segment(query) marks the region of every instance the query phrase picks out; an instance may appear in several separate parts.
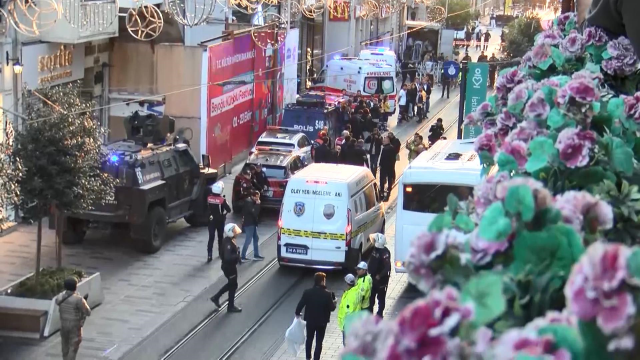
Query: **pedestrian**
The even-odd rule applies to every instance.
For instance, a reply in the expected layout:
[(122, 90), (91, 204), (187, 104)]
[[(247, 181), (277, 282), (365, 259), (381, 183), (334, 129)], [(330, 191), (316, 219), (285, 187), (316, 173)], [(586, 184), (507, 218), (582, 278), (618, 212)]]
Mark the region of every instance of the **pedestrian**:
[(492, 53), (491, 57), (488, 59), (489, 63), (489, 85), (492, 89), (494, 87), (496, 74), (497, 70), (497, 65), (498, 59), (495, 55), (495, 53)]
[(435, 124), (434, 124), (430, 127), (429, 132), (428, 140), (430, 144), (431, 145), (432, 145), (440, 139), (444, 134), (444, 129), (443, 122), (442, 118), (438, 118)]
[[(395, 163), (396, 163), (398, 154), (395, 150), (394, 146), (391, 144), (389, 136), (383, 137), (383, 146), (381, 151), (379, 163), (380, 171), (380, 193), (384, 199), (384, 201), (388, 201), (395, 179)], [(385, 188), (388, 191), (385, 193)]]
[(403, 120), (407, 120), (408, 122), (407, 115), (407, 85), (403, 84), (400, 91), (399, 90), (398, 98), (397, 102), (399, 106), (399, 109), (398, 124), (402, 122)]
[(56, 297), (56, 303), (59, 307), (60, 327), (60, 334), (63, 360), (75, 360), (82, 340), (82, 330), (87, 316), (91, 316), (91, 310), (86, 301), (77, 291), (78, 280), (74, 276), (64, 280), (64, 292)]
[(407, 94), (407, 108), (408, 116), (407, 120), (415, 116), (415, 107), (418, 93), (416, 84), (412, 82), (409, 87), (406, 94)]
[(330, 321), (330, 315), (336, 308), (336, 300), (335, 293), (328, 291), (326, 287), (326, 273), (319, 272), (314, 274), (314, 285), (312, 288), (305, 290), (296, 308), (295, 313), (296, 317), (300, 318), (302, 310), (304, 309), (304, 320), (306, 323), (306, 339), (305, 348), (307, 360), (312, 360), (311, 353), (314, 335), (316, 339), (316, 346), (313, 355), (313, 360), (320, 360), (323, 342), (327, 325)]
[(369, 144), (369, 151), (368, 149), (370, 167), (372, 174), (376, 177), (377, 170), (378, 166), (378, 160), (381, 152), (382, 144), (382, 137), (378, 129), (376, 128), (369, 137), (364, 142)]
[(363, 139), (359, 139), (356, 144), (354, 154), (356, 154), (354, 158), (354, 165), (359, 166), (363, 166), (368, 168), (370, 167), (368, 158), (368, 154), (366, 150), (364, 149), (364, 145), (365, 143)]
[[(484, 34), (484, 51), (487, 51), (488, 49), (489, 43), (491, 36), (491, 35), (488, 28)], [(494, 22), (495, 24), (495, 20), (493, 20)]]
[(362, 115), (362, 111), (361, 109), (358, 113), (354, 112), (354, 113), (351, 117), (349, 124), (351, 127), (351, 137), (357, 140), (358, 139), (362, 138), (363, 126)]
[(237, 266), (240, 261), (239, 249), (236, 243), (236, 236), (241, 233), (240, 227), (233, 223), (228, 223), (224, 229), (224, 236), (222, 249), (221, 266), (224, 275), (227, 279), (227, 283), (214, 295), (210, 299), (218, 309), (222, 308), (219, 302), (221, 296), (228, 291), (228, 303), (227, 312), (233, 313), (237, 313), (243, 310), (235, 305), (235, 296), (238, 285), (238, 277)]
[(391, 107), (387, 95), (384, 95), (382, 99), (382, 108), (381, 119), (381, 123), (380, 125), (381, 131), (386, 131), (388, 128), (388, 120), (389, 116), (391, 113)]
[(241, 173), (237, 175), (234, 181), (233, 190), (234, 194), (233, 199), (237, 203), (233, 203), (234, 211), (241, 211), (245, 200), (250, 197), (250, 193), (254, 190), (251, 179), (252, 176), (249, 168), (244, 168)]
[[(496, 16), (495, 12), (492, 12), (490, 16), (490, 24), (492, 28), (495, 28), (496, 26)], [(486, 38), (485, 41), (487, 41)]]
[(482, 33), (481, 29), (477, 29), (479, 30), (475, 33), (475, 35), (476, 47), (475, 45), (476, 50), (480, 50), (482, 45)]
[(263, 169), (263, 167), (261, 163), (257, 163), (255, 166), (255, 172), (253, 175), (254, 180), (257, 186), (259, 187), (258, 190), (259, 191), (267, 190), (269, 187), (269, 182), (266, 174)]
[(362, 261), (356, 266), (357, 278), (357, 284), (359, 288), (361, 299), (361, 309), (369, 311), (371, 289), (372, 287), (372, 280), (371, 276), (367, 273), (368, 267), (367, 262)]
[(389, 250), (386, 246), (386, 236), (380, 233), (370, 235), (371, 240), (374, 244), (374, 248), (370, 256), (368, 264), (368, 271), (372, 278), (372, 287), (370, 297), (369, 311), (373, 312), (374, 305), (377, 297), (378, 303), (378, 308), (377, 315), (382, 318), (384, 314), (386, 294), (391, 273), (391, 255)]
[(338, 314), (338, 324), (339, 328), (342, 333), (343, 341), (343, 347), (345, 344), (345, 336), (344, 327), (346, 318), (350, 315), (360, 310), (361, 299), (359, 289), (356, 285), (356, 279), (354, 275), (348, 273), (344, 279), (347, 284), (348, 288), (343, 294), (340, 303)]
[(400, 140), (396, 137), (395, 136), (393, 132), (388, 132), (387, 135), (389, 137), (390, 143), (393, 147), (396, 153), (396, 160), (399, 160), (399, 153), (401, 148), (401, 144)]
[(423, 83), (423, 88), (425, 92), (426, 96), (426, 98), (424, 104), (424, 115), (425, 119), (428, 118), (428, 114), (430, 110), (430, 98), (432, 91), (431, 79), (430, 78), (426, 78)]
[(211, 191), (207, 198), (209, 214), (208, 232), (209, 236), (207, 247), (207, 253), (208, 255), (207, 262), (212, 262), (212, 250), (216, 232), (218, 236), (218, 253), (220, 258), (222, 249), (221, 245), (224, 234), (224, 228), (226, 220), (226, 215), (231, 212), (231, 209), (223, 195), (224, 188), (224, 184), (222, 181), (218, 181), (211, 186), (210, 191)]
[(258, 221), (261, 205), (259, 192), (254, 190), (249, 198), (246, 199), (243, 208), (243, 229), (245, 233), (245, 241), (243, 245), (242, 252), (241, 261), (248, 261), (247, 252), (250, 242), (253, 241), (253, 251), (254, 253), (253, 260), (260, 261), (265, 259), (261, 256), (259, 250)]
[(478, 57), (477, 62), (487, 62), (488, 60), (487, 56), (485, 55), (484, 51), (481, 51), (481, 53)]
[(409, 162), (413, 161), (419, 154), (419, 147), (423, 145), (423, 150), (425, 147), (422, 136), (418, 133), (415, 133), (413, 138), (406, 141), (406, 147), (409, 152), (408, 157)]
[(426, 97), (427, 97), (426, 93), (423, 87), (419, 86), (418, 90), (417, 101), (417, 116), (418, 118), (417, 123), (421, 123), (426, 116), (424, 108), (425, 108)]

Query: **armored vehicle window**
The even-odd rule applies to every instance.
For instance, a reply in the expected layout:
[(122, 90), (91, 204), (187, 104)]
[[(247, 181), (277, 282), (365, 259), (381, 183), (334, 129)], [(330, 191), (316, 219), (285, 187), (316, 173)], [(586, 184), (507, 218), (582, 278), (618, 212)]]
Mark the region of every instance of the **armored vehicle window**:
[(189, 151), (185, 150), (177, 152), (178, 162), (180, 166), (180, 168), (190, 168), (197, 164), (195, 159)]

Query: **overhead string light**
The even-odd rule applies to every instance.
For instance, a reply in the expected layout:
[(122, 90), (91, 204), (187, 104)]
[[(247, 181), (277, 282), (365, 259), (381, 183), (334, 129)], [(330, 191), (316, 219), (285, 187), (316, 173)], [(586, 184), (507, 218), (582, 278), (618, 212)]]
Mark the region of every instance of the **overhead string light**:
[(193, 27), (205, 24), (212, 15), (216, 7), (217, 0), (165, 0), (165, 7), (167, 12), (180, 24), (189, 27)]
[(81, 32), (92, 32), (103, 31), (112, 26), (118, 17), (119, 9), (119, 4), (118, 0), (88, 1), (64, 0), (62, 3), (62, 12), (69, 25), (77, 29)]
[(164, 21), (161, 11), (155, 6), (150, 4), (146, 4), (142, 1), (137, 1), (136, 6), (133, 8), (129, 9), (126, 15), (126, 27), (130, 34), (137, 39), (144, 41), (149, 41), (160, 35), (164, 25)]
[(268, 13), (263, 13), (263, 19), (264, 27), (254, 28), (251, 31), (251, 35), (256, 45), (264, 49), (277, 49), (283, 44), (286, 38), (286, 22), (280, 15), (270, 12)]

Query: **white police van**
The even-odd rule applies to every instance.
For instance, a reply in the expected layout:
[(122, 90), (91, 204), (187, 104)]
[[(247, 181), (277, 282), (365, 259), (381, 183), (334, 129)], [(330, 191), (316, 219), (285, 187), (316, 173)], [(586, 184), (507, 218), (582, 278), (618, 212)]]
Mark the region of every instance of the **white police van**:
[(353, 268), (361, 259), (363, 255), (375, 245), (369, 240), (369, 234), (384, 232), (385, 222), (385, 212), (374, 177), (368, 168), (357, 166), (320, 163), (314, 163), (299, 171), (289, 179), (280, 211), (278, 226), (277, 258), (280, 265), (326, 269)]

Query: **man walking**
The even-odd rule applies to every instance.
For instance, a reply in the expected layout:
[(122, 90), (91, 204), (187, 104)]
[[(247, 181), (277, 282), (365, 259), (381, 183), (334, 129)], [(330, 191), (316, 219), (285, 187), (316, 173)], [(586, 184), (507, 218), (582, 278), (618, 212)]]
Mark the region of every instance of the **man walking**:
[(372, 278), (372, 287), (369, 301), (370, 301), (368, 310), (373, 313), (373, 310), (377, 295), (378, 303), (378, 307), (377, 316), (383, 317), (385, 306), (385, 299), (391, 272), (391, 255), (389, 250), (386, 246), (386, 238), (382, 233), (378, 233), (370, 235), (371, 240), (374, 244), (374, 248), (371, 254), (368, 264), (368, 268), (370, 275)]
[(250, 197), (246, 199), (243, 208), (243, 229), (246, 235), (242, 250), (241, 259), (243, 261), (248, 261), (247, 254), (249, 244), (253, 239), (253, 247), (254, 255), (253, 260), (259, 261), (264, 260), (264, 257), (260, 256), (259, 249), (259, 237), (257, 231), (257, 227), (260, 210), (260, 192), (253, 190)]
[(445, 68), (443, 66), (441, 73), (441, 77), (442, 91), (441, 98), (443, 98), (446, 90), (447, 95), (447, 99), (449, 99), (450, 85), (450, 79), (445, 72)]
[(399, 109), (398, 124), (402, 122), (404, 120), (408, 120), (407, 117), (407, 85), (403, 83), (398, 95), (398, 101)]
[(238, 285), (238, 278), (237, 265), (240, 261), (239, 250), (235, 240), (236, 240), (237, 235), (241, 233), (240, 227), (233, 223), (228, 223), (224, 229), (224, 236), (222, 248), (221, 267), (224, 275), (227, 279), (227, 283), (214, 295), (210, 299), (218, 309), (222, 307), (219, 302), (220, 297), (226, 292), (228, 292), (228, 303), (227, 312), (234, 313), (238, 313), (243, 310), (235, 305), (235, 296)]
[(369, 156), (370, 169), (375, 178), (378, 166), (378, 160), (381, 152), (382, 144), (382, 137), (378, 129), (374, 128), (371, 135), (365, 139), (365, 143), (369, 143), (369, 148), (368, 152)]
[(488, 28), (484, 34), (484, 51), (488, 51), (489, 42), (491, 37), (491, 35)]
[(56, 298), (56, 302), (59, 307), (60, 324), (61, 326), (60, 331), (62, 350), (62, 354), (63, 360), (75, 360), (82, 340), (82, 330), (86, 317), (91, 315), (91, 311), (85, 299), (76, 292), (78, 281), (75, 277), (64, 279), (64, 284), (65, 292), (61, 294)]
[(314, 275), (314, 285), (312, 288), (305, 290), (296, 308), (295, 313), (298, 318), (304, 308), (304, 320), (306, 323), (306, 340), (305, 347), (307, 360), (311, 360), (311, 353), (314, 335), (315, 333), (316, 341), (316, 346), (313, 356), (313, 360), (320, 360), (322, 350), (322, 346), (327, 326), (330, 320), (330, 313), (336, 309), (336, 301), (335, 294), (326, 290), (326, 273), (319, 272)]
[[(384, 201), (388, 201), (395, 179), (395, 164), (397, 160), (397, 153), (394, 147), (390, 142), (389, 136), (385, 136), (383, 139), (383, 145), (379, 161), (380, 173), (380, 193), (384, 200)], [(387, 190), (385, 193), (385, 184)]]
[(226, 215), (232, 211), (226, 200), (222, 194), (224, 190), (224, 184), (221, 180), (211, 186), (211, 192), (208, 196), (207, 199), (209, 214), (209, 218), (208, 231), (209, 237), (207, 245), (207, 249), (208, 255), (207, 262), (212, 262), (212, 250), (216, 232), (218, 236), (218, 244), (219, 256), (221, 256), (221, 244), (223, 237), (224, 226), (226, 221)]
[(493, 52), (491, 56), (488, 60), (490, 64), (489, 65), (489, 85), (492, 89), (494, 87), (496, 74), (497, 70), (497, 65), (498, 59)]

